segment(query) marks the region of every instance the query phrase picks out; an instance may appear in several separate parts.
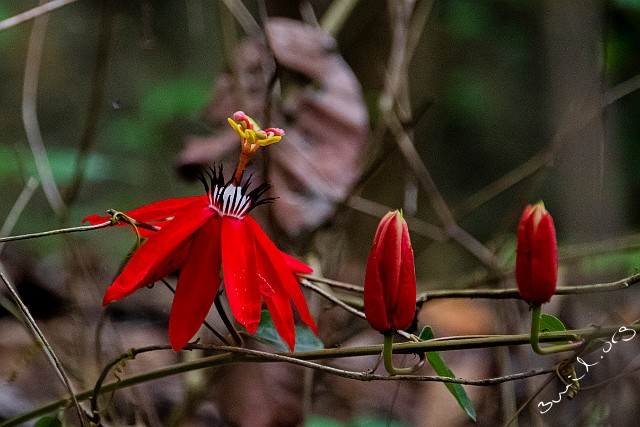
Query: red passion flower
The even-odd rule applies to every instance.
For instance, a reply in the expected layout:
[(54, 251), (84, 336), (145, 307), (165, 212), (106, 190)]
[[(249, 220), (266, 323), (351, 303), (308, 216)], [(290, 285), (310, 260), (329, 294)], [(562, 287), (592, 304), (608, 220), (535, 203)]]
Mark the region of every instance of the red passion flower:
[[(197, 333), (212, 305), (223, 278), (226, 295), (234, 317), (252, 334), (257, 330), (263, 300), (271, 314), (277, 331), (290, 349), (294, 350), (295, 334), (292, 301), (302, 320), (316, 332), (316, 327), (294, 273), (308, 273), (312, 271), (308, 266), (278, 250), (258, 224), (249, 214), (251, 209), (274, 200), (262, 197), (269, 187), (265, 182), (251, 190), (249, 179), (241, 185), (242, 169), (230, 181), (225, 181), (221, 168), (209, 170), (201, 179), (206, 189), (206, 196), (169, 199), (143, 206), (127, 213), (128, 217), (152, 229), (139, 228), (141, 235), (148, 238), (134, 254), (122, 272), (107, 290), (103, 300), (103, 306), (129, 295), (139, 289), (151, 284), (181, 268), (169, 320), (169, 337), (173, 350), (178, 351)], [(92, 215), (84, 219), (94, 224), (105, 221), (111, 217)], [(255, 128), (247, 129), (241, 121), (240, 129), (251, 138)], [(247, 142), (243, 135), (243, 154)], [(275, 136), (267, 134), (261, 141)]]
[(398, 210), (387, 214), (383, 217), (377, 229), (367, 265), (364, 290), (364, 307), (366, 318), (373, 329), (382, 332), (386, 332), (405, 329), (410, 326), (414, 318), (416, 303), (416, 281), (413, 252), (406, 222)]
[(518, 229), (517, 237), (516, 264), (515, 270), (517, 286), (523, 299), (532, 304), (542, 304), (548, 302), (556, 290), (558, 268), (556, 234), (552, 217), (545, 208), (543, 203), (539, 202), (535, 205), (528, 205), (524, 211)]

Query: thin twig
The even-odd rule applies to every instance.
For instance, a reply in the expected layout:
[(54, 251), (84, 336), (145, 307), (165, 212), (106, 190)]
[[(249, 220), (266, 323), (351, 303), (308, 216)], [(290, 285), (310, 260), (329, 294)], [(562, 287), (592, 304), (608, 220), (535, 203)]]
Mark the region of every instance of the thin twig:
[[(365, 313), (354, 308), (345, 303), (330, 293), (319, 287), (313, 284), (308, 280), (304, 278), (300, 279), (300, 284), (310, 289), (344, 309), (350, 313), (356, 316), (366, 320), (366, 317)], [(411, 339), (411, 334), (401, 330), (397, 330), (396, 333), (407, 339)]]
[(640, 74), (638, 74), (626, 80), (611, 88), (605, 93), (603, 103), (603, 107), (609, 106), (620, 99), (636, 91), (640, 90)]
[[(268, 353), (252, 355), (233, 354), (243, 352), (247, 349), (187, 344), (184, 349), (217, 349), (226, 353), (182, 363), (137, 375), (107, 384), (101, 387), (101, 394), (150, 381), (199, 369), (208, 368), (233, 363), (251, 362), (256, 363), (296, 360), (310, 360), (333, 359), (340, 357), (349, 357), (377, 355), (382, 351), (382, 345), (352, 348), (335, 348), (318, 351), (281, 354)], [(526, 333), (517, 335), (489, 336), (482, 339), (466, 339), (460, 337), (449, 342), (443, 341), (435, 342), (431, 341), (400, 343), (394, 345), (394, 353), (405, 354), (415, 354), (427, 351), (442, 351), (517, 345), (529, 345), (530, 336)], [(456, 383), (475, 386), (488, 386), (549, 373), (556, 369), (548, 368), (500, 377), (477, 380), (468, 380), (456, 378), (429, 376), (402, 376), (390, 377), (356, 372), (356, 379), (363, 381), (384, 380), (419, 381), (434, 381)], [(592, 328), (544, 333), (540, 335), (541, 342), (554, 342), (579, 339), (592, 340), (601, 337), (608, 337), (618, 330), (618, 325), (609, 327)], [(0, 427), (16, 426), (38, 416), (46, 414), (64, 406), (68, 403), (68, 397), (56, 401), (15, 418), (0, 423)], [(84, 400), (92, 396), (93, 389), (76, 394), (78, 400)], [(635, 331), (640, 331), (640, 324), (626, 326)], [(317, 364), (313, 369), (324, 370), (325, 366)], [(278, 356), (285, 356), (286, 360)]]
[(555, 377), (555, 375), (549, 375), (547, 379), (542, 383), (532, 395), (528, 397), (526, 401), (521, 405), (505, 423), (502, 427), (508, 427), (516, 420), (518, 416), (535, 398), (537, 396), (550, 384)]
[(318, 286), (314, 285), (309, 279), (305, 278), (301, 278), (299, 283), (304, 286), (318, 294), (352, 314), (363, 319), (366, 319), (365, 313), (352, 307), (345, 303), (335, 296), (328, 292)]
[(64, 218), (67, 210), (55, 180), (47, 154), (38, 122), (37, 109), (37, 97), (40, 67), (43, 53), (49, 15), (45, 14), (37, 17), (34, 23), (29, 40), (24, 75), (22, 102), (22, 117), (27, 139), (33, 155), (37, 171), (46, 197), (55, 214), (60, 218)]
[(547, 148), (534, 156), (521, 165), (484, 187), (464, 201), (454, 209), (455, 218), (460, 219), (512, 187), (528, 178), (532, 178), (527, 191), (522, 192), (522, 196), (517, 198), (506, 211), (509, 213), (501, 226), (496, 229), (494, 236), (503, 235), (501, 239), (497, 237), (492, 238), (496, 246), (502, 244), (506, 237), (505, 229), (512, 226), (523, 204), (522, 199), (527, 200), (533, 192), (540, 184), (543, 171), (552, 166), (555, 159), (555, 155), (564, 144), (569, 140), (572, 134), (576, 134), (580, 131), (607, 107), (623, 97), (640, 90), (640, 74), (639, 74), (611, 88), (604, 94), (600, 103), (596, 102), (590, 99), (580, 106), (580, 112), (574, 115), (576, 119), (572, 120), (565, 116), (556, 130)]
[(612, 253), (619, 253), (625, 251), (636, 251), (640, 250), (640, 235), (637, 234), (627, 235), (628, 236), (616, 237), (601, 241), (588, 243), (564, 246), (559, 249), (558, 260), (561, 264), (579, 260), (590, 257)]
[(222, 2), (240, 25), (247, 35), (258, 37), (264, 35), (260, 27), (249, 11), (242, 2), (230, 0), (222, 0)]
[(53, 0), (21, 13), (13, 16), (4, 20), (0, 21), (0, 31), (7, 29), (38, 17), (42, 15), (47, 14), (57, 9), (72, 3), (78, 0)]
[[(30, 177), (24, 187), (8, 214), (0, 230), (0, 238), (5, 237), (12, 232), (16, 224), (24, 209), (33, 195), (38, 185), (37, 179), (33, 177)], [(22, 322), (24, 321), (17, 306), (13, 303), (0, 292), (0, 305), (10, 313), (17, 319)], [(5, 245), (5, 241), (0, 241), (0, 255)], [(6, 273), (6, 272), (2, 263), (0, 260), (0, 273)]]
[(237, 346), (243, 346), (244, 342), (242, 338), (237, 331), (227, 315), (222, 304), (220, 300), (220, 295), (218, 294), (214, 299), (214, 305), (220, 316), (225, 326), (231, 335), (233, 339)]
[(77, 411), (77, 413), (81, 426), (85, 426), (84, 417), (84, 412), (80, 406), (72, 385), (53, 349), (48, 342), (24, 303), (17, 292), (2, 273), (0, 271), (0, 277), (5, 284), (19, 308), (32, 330), (34, 334), (44, 347), (45, 353), (49, 359), (54, 369), (60, 378), (65, 387), (69, 393)]
[(42, 232), (13, 236), (4, 237), (0, 238), (0, 242), (3, 242), (30, 239), (44, 237), (53, 235), (70, 233), (88, 231), (108, 227), (113, 225), (110, 220), (99, 224), (93, 225), (65, 228)]
[[(456, 383), (464, 385), (481, 386), (488, 386), (545, 374), (554, 371), (554, 368), (541, 369), (499, 377), (476, 380), (471, 380), (441, 376), (398, 375), (394, 376), (378, 375), (371, 372), (354, 372), (328, 366), (297, 357), (293, 354), (271, 353), (238, 347), (212, 346), (197, 344), (187, 344), (183, 350), (205, 349), (225, 352), (225, 353), (178, 365), (162, 370), (169, 375), (173, 375), (192, 370), (205, 368), (227, 363), (254, 362), (285, 362), (317, 370), (341, 377), (363, 381), (382, 381), (389, 380)], [(123, 382), (131, 381), (134, 377), (103, 385), (106, 378), (111, 369), (125, 360), (135, 359), (138, 354), (153, 351), (170, 349), (172, 347), (159, 345), (130, 350), (120, 355), (105, 366), (94, 387), (90, 398), (92, 411), (96, 421), (98, 416), (97, 397), (101, 394), (121, 388)], [(191, 369), (182, 370), (181, 366), (186, 366)], [(85, 397), (83, 392), (79, 396)]]
[(359, 0), (333, 0), (330, 5), (321, 18), (320, 25), (323, 29), (334, 37), (337, 37), (349, 17), (359, 2)]
[(491, 270), (495, 270), (498, 264), (494, 254), (472, 236), (461, 228), (455, 221), (454, 215), (440, 192), (424, 162), (422, 161), (409, 133), (405, 130), (394, 108), (400, 90), (401, 84), (406, 75), (407, 65), (410, 58), (407, 54), (407, 26), (414, 4), (413, 0), (412, 1), (394, 2), (396, 15), (393, 24), (393, 36), (390, 57), (388, 61), (388, 71), (384, 90), (379, 102), (379, 106), (384, 123), (394, 136), (394, 140), (406, 163), (412, 171), (425, 192), (430, 203), (443, 226), (444, 233), (455, 241), (472, 254), (486, 267)]
[[(476, 289), (454, 290), (438, 290), (430, 291), (418, 295), (417, 302), (440, 298), (475, 298), (498, 299), (522, 299), (517, 288), (510, 288), (508, 289)], [(555, 295), (567, 295), (606, 292), (626, 289), (640, 282), (640, 274), (636, 274), (617, 281), (607, 283), (573, 286), (565, 286), (557, 288)]]
[(80, 141), (80, 145), (72, 180), (70, 185), (65, 193), (64, 202), (70, 205), (75, 200), (82, 184), (84, 178), (89, 156), (94, 145), (105, 88), (107, 77), (107, 66), (109, 62), (113, 23), (113, 7), (112, 0), (102, 0), (101, 19), (99, 29), (98, 44), (96, 50), (96, 64), (92, 79), (91, 88), (84, 130)]
[(408, 58), (406, 54), (407, 44), (407, 28), (414, 2), (393, 2), (396, 14), (393, 24), (393, 32), (392, 45), (390, 50), (391, 54), (387, 64), (388, 71), (383, 92), (379, 102), (382, 117), (386, 125), (395, 137), (395, 141), (406, 162), (412, 170), (425, 192), (438, 217), (444, 226), (448, 226), (454, 222), (453, 216), (430, 174), (422, 161), (412, 141), (394, 112), (394, 107), (407, 66)]
[[(38, 180), (34, 177), (30, 177), (24, 187), (8, 214), (0, 230), (0, 238), (6, 237), (7, 235), (11, 233), (24, 209), (33, 195), (38, 185)], [(5, 243), (4, 241), (0, 241), (0, 254), (4, 247)]]
[[(394, 210), (389, 207), (368, 199), (366, 199), (357, 195), (351, 195), (346, 199), (345, 204), (356, 211), (362, 212), (377, 218), (381, 218), (388, 212)], [(407, 216), (405, 218), (410, 230), (427, 238), (440, 242), (446, 241), (448, 237), (440, 227), (417, 218)]]
[(222, 351), (248, 356), (242, 361), (251, 362), (258, 360), (265, 362), (273, 361), (278, 362), (285, 362), (325, 372), (340, 377), (362, 381), (407, 381), (430, 382), (440, 382), (474, 386), (489, 386), (511, 381), (527, 378), (533, 376), (543, 375), (554, 371), (555, 368), (540, 369), (516, 374), (507, 375), (502, 377), (473, 380), (444, 376), (422, 375), (396, 375), (392, 376), (375, 374), (371, 372), (359, 372), (349, 371), (324, 365), (304, 359), (281, 353), (269, 353), (261, 351), (244, 348), (234, 347), (227, 348), (219, 347), (218, 349)]
[[(450, 298), (474, 298), (497, 299), (522, 299), (517, 288), (510, 288), (506, 289), (472, 289), (450, 290), (433, 290), (423, 293), (417, 295), (417, 302), (423, 302), (427, 300)], [(562, 286), (557, 288), (555, 295), (565, 295), (595, 293), (623, 290), (640, 283), (640, 273), (613, 282), (594, 284), (570, 286)], [(364, 289), (360, 286), (320, 277), (310, 276), (303, 276), (308, 281), (327, 285), (348, 291), (362, 293)]]
[(97, 399), (101, 393), (102, 384), (103, 384), (111, 369), (126, 360), (132, 360), (139, 354), (152, 351), (161, 350), (171, 350), (171, 345), (156, 345), (141, 348), (133, 348), (122, 354), (114, 359), (105, 366), (101, 372), (94, 386), (93, 393), (90, 398), (90, 405), (92, 417), (91, 421), (94, 423), (98, 423), (100, 418)]
[(483, 205), (525, 179), (537, 172), (549, 162), (550, 154), (546, 149), (544, 151), (535, 155), (524, 163), (503, 175), (499, 178), (478, 191), (453, 208), (454, 217), (459, 220), (469, 215)]
[(312, 282), (324, 284), (344, 290), (358, 293), (362, 294), (364, 291), (364, 287), (356, 285), (325, 278), (324, 277), (310, 276), (305, 276), (305, 278)]
[(425, 0), (416, 3), (408, 30), (407, 38), (406, 55), (409, 61), (412, 59), (416, 49), (420, 42), (426, 25), (430, 18), (435, 4), (435, 0)]

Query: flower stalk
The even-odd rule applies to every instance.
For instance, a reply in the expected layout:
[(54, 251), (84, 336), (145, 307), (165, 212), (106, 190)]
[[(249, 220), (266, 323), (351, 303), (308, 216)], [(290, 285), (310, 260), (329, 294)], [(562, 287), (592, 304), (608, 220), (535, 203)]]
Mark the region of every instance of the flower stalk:
[(410, 367), (398, 368), (394, 366), (392, 358), (393, 354), (393, 338), (394, 334), (392, 332), (384, 333), (383, 348), (383, 361), (385, 369), (390, 375), (410, 375), (416, 372), (423, 367), (425, 358), (423, 353), (418, 364)]
[(569, 351), (573, 351), (584, 345), (585, 341), (583, 340), (579, 340), (575, 342), (567, 344), (556, 345), (549, 347), (540, 347), (540, 332), (541, 310), (541, 304), (533, 304), (531, 307), (531, 328), (530, 341), (532, 349), (538, 354), (545, 355)]

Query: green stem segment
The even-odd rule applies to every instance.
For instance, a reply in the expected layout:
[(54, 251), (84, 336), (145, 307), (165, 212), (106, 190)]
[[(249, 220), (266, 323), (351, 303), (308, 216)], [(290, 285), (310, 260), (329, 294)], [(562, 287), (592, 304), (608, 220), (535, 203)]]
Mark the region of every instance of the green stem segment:
[[(231, 353), (231, 351), (250, 352), (245, 349), (218, 347), (223, 353), (150, 371), (102, 385), (99, 392), (102, 394), (182, 373), (234, 363), (273, 363), (278, 354), (263, 353), (261, 357), (253, 355), (242, 355)], [(498, 335), (479, 338), (455, 337), (445, 340), (434, 340), (404, 343), (397, 346), (400, 353), (413, 354), (429, 351), (446, 351), (530, 344), (530, 334), (519, 334), (517, 335)], [(380, 345), (350, 348), (340, 347), (307, 352), (289, 353), (287, 355), (301, 361), (346, 358), (380, 354)], [(582, 337), (586, 343), (601, 337), (609, 337), (619, 330), (619, 326), (604, 326), (597, 328), (592, 327), (581, 329), (543, 333), (542, 340), (551, 342)], [(16, 426), (64, 407), (69, 404), (70, 396), (62, 398), (11, 419), (0, 421), (0, 427)], [(438, 377), (433, 381), (438, 381), (480, 386), (487, 386), (534, 375), (518, 374), (518, 378), (501, 377), (499, 382), (491, 380), (467, 380)], [(391, 377), (376, 376), (372, 374), (345, 371), (340, 376), (362, 381), (387, 380)], [(93, 388), (75, 394), (79, 402), (88, 399), (95, 393)], [(627, 325), (630, 330), (640, 333), (640, 324)], [(327, 372), (328, 366), (318, 364), (312, 368)], [(427, 377), (418, 377), (415, 379), (425, 381)], [(142, 349), (136, 349), (139, 354)]]
[(580, 340), (569, 344), (559, 345), (544, 348), (540, 347), (539, 336), (540, 332), (541, 310), (541, 304), (534, 304), (531, 308), (531, 314), (532, 318), (531, 323), (531, 331), (530, 340), (532, 348), (537, 354), (543, 355), (547, 355), (561, 352), (572, 351), (577, 349), (584, 344), (585, 340)]
[(384, 332), (383, 360), (385, 368), (387, 372), (391, 375), (409, 375), (414, 373), (423, 366), (423, 363), (414, 366), (403, 368), (397, 368), (393, 366), (392, 355), (393, 357), (393, 341), (394, 331)]

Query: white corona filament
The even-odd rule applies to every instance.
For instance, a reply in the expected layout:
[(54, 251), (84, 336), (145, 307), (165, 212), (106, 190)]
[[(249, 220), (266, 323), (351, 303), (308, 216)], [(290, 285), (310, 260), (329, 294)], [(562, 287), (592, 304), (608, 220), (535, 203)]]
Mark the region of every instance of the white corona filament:
[(220, 214), (237, 218), (242, 219), (249, 209), (251, 205), (251, 200), (249, 196), (243, 194), (243, 188), (239, 187), (229, 184), (229, 185), (222, 187), (215, 186), (209, 196), (210, 202), (210, 206)]

